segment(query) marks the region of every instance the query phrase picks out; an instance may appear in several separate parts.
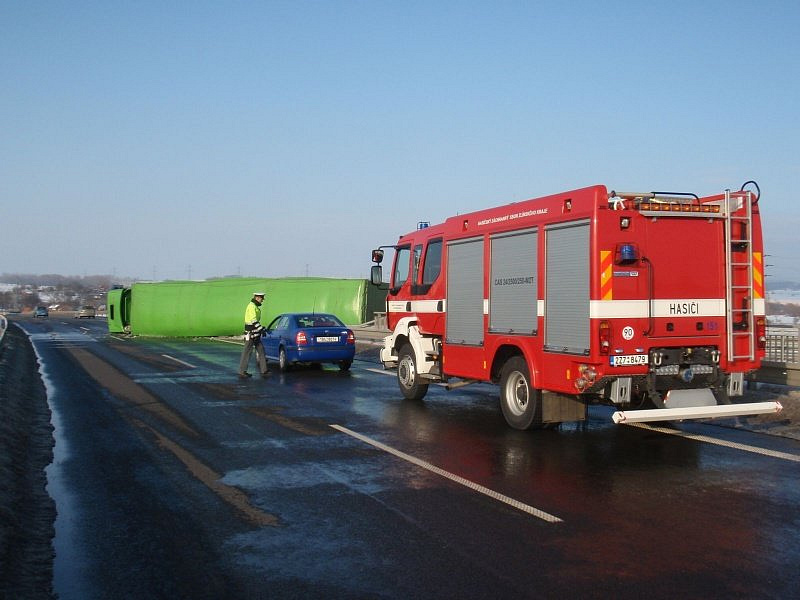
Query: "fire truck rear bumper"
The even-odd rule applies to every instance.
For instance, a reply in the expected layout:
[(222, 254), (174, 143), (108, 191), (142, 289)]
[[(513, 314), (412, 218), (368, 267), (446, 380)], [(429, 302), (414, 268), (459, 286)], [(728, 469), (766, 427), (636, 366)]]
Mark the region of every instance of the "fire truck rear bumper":
[(678, 420), (702, 419), (774, 413), (782, 411), (782, 405), (778, 402), (760, 402), (758, 403), (750, 403), (722, 405), (640, 410), (622, 411), (614, 412), (612, 416), (613, 423), (622, 424), (644, 422)]

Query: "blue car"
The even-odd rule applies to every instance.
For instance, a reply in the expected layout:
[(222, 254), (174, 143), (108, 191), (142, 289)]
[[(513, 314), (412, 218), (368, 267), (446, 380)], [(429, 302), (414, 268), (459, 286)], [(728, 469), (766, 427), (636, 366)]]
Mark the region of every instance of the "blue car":
[(268, 325), (261, 339), (267, 358), (277, 361), (282, 372), (288, 371), (295, 363), (336, 363), (341, 371), (349, 371), (355, 352), (355, 334), (335, 316), (331, 314), (313, 313), (286, 313), (278, 316)]

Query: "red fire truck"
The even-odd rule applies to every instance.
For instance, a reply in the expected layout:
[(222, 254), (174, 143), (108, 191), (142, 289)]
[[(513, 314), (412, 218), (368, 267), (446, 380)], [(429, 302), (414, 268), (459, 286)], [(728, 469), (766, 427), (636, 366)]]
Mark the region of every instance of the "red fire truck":
[(396, 368), (400, 390), (406, 399), (422, 399), (431, 383), (442, 382), (450, 389), (475, 382), (499, 383), (501, 408), (508, 425), (520, 429), (585, 419), (589, 403), (615, 406), (614, 422), (703, 418), (779, 411), (778, 402), (731, 404), (730, 396), (742, 396), (744, 375), (760, 367), (766, 344), (762, 237), (756, 184), (750, 181), (740, 189), (702, 198), (692, 194), (659, 192), (635, 193), (611, 191), (599, 185), (455, 216), (438, 225), (423, 224), (415, 231), (400, 237), (397, 243), (373, 251), (372, 282), (381, 282), (383, 248), (396, 250), (386, 307), (389, 330), (380, 355), (385, 368)]

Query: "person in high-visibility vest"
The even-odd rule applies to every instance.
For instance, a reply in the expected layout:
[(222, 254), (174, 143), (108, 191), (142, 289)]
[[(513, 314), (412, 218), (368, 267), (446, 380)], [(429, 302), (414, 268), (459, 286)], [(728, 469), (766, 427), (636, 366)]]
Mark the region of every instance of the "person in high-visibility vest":
[(243, 379), (252, 376), (247, 371), (252, 350), (255, 349), (258, 366), (262, 377), (266, 377), (268, 374), (267, 364), (263, 346), (261, 342), (261, 336), (265, 329), (260, 322), (261, 316), (261, 306), (265, 297), (265, 292), (254, 292), (253, 296), (245, 310), (244, 320), (245, 342), (240, 360), (239, 371), (239, 377)]

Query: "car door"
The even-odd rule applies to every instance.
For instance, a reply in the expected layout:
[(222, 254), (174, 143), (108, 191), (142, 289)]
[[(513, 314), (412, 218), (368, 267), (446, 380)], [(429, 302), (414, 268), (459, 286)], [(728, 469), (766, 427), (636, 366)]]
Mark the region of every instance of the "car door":
[(283, 315), (279, 315), (268, 325), (265, 332), (262, 336), (262, 341), (265, 351), (266, 357), (277, 359), (278, 355), (278, 351), (282, 335), (285, 335), (285, 325), (287, 318)]

